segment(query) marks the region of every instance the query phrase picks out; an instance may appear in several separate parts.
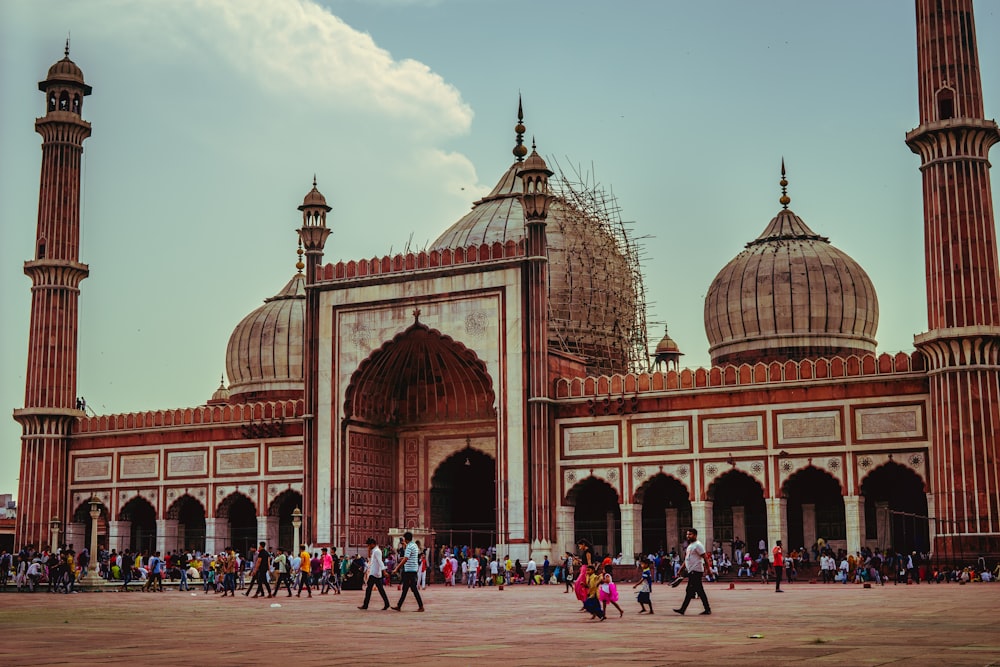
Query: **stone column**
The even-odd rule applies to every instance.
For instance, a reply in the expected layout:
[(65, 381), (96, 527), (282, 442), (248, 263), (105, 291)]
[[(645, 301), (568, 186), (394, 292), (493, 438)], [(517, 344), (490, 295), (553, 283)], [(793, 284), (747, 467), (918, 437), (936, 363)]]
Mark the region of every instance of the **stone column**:
[(606, 552), (610, 554), (617, 551), (616, 544), (617, 530), (614, 513), (610, 511), (606, 513)]
[(861, 532), (864, 526), (863, 515), (863, 501), (862, 497), (855, 495), (849, 495), (844, 497), (845, 516), (846, 526), (846, 547), (848, 554), (854, 554), (860, 551), (862, 534)]
[(883, 551), (887, 551), (895, 547), (891, 542), (891, 516), (889, 508), (889, 503), (885, 501), (876, 502), (876, 534), (877, 544)]
[(621, 551), (626, 562), (631, 563), (634, 559), (635, 554), (641, 553), (642, 547), (641, 512), (643, 506), (636, 504), (624, 504), (620, 506), (621, 512)]
[(560, 505), (557, 509), (557, 545), (554, 546), (558, 551), (560, 556), (567, 551), (574, 552), (575, 528), (574, 524), (575, 518), (575, 507)]
[(206, 519), (206, 544), (205, 549), (207, 553), (213, 554), (217, 554), (227, 547), (230, 535), (229, 518), (217, 518), (211, 517)]
[(804, 545), (787, 545), (791, 548), (804, 547), (808, 550), (816, 543), (817, 538), (816, 531), (815, 508), (815, 504), (802, 504), (802, 524)]
[(935, 500), (933, 493), (926, 493), (927, 503), (928, 529), (929, 544), (928, 546), (929, 552), (929, 556), (934, 557), (935, 542), (937, 534), (937, 526)]
[(698, 538), (706, 547), (706, 549), (711, 549), (714, 539), (714, 530), (713, 501), (692, 501), (692, 520), (693, 526), (698, 532)]
[(178, 521), (173, 519), (156, 519), (156, 528), (157, 532), (155, 549), (165, 556), (170, 551), (177, 548), (177, 541)]
[(108, 549), (117, 549), (121, 554), (126, 548), (130, 548), (131, 530), (131, 521), (109, 521), (108, 524), (109, 535), (108, 540)]
[[(268, 548), (279, 546), (278, 542), (279, 536), (279, 517), (275, 516), (268, 516), (264, 519), (265, 531), (265, 537), (261, 538), (266, 541)], [(258, 518), (258, 531), (259, 533), (262, 522), (260, 518)]]
[[(680, 552), (680, 539), (681, 541), (679, 522), (679, 512), (677, 508), (666, 508), (665, 512), (666, 532), (666, 540), (665, 549), (669, 552), (670, 548), (675, 548)], [(652, 544), (651, 552), (657, 546)]]
[(785, 498), (765, 498), (767, 514), (767, 532), (768, 538), (767, 551), (770, 555), (770, 550), (774, 547), (777, 541), (781, 539), (785, 552), (789, 551), (790, 547), (787, 543), (787, 513), (786, 506), (787, 502)]
[(267, 542), (269, 537), (269, 529), (271, 521), (271, 517), (265, 515), (256, 517), (256, 523), (257, 529), (256, 540), (253, 546), (256, 548), (257, 544), (261, 541)]

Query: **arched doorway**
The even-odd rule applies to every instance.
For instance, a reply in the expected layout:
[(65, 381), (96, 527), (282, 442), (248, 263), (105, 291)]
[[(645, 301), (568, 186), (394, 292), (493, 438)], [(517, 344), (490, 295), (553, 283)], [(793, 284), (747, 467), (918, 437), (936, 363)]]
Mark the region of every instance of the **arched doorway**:
[(277, 518), (277, 530), (276, 541), (272, 546), (297, 550), (299, 545), (293, 544), (294, 530), (292, 523), (292, 514), (296, 508), (301, 509), (302, 497), (299, 492), (289, 489), (277, 496), (271, 503), (268, 516)]
[(225, 498), (220, 505), (217, 512), (217, 517), (229, 519), (229, 543), (225, 546), (231, 546), (239, 553), (245, 555), (257, 546), (257, 515), (255, 506), (250, 499), (239, 493), (233, 493)]
[[(368, 536), (384, 539), (392, 527), (434, 527), (436, 544), (472, 541), (489, 547), (505, 540), (497, 534), (497, 481), (501, 476), (494, 459), (470, 448), (431, 471), (421, 469), (419, 452), (424, 434), (448, 432), (458, 428), (479, 438), (496, 438), (497, 421), (496, 398), (485, 362), (459, 342), (417, 321), (373, 352), (351, 376), (344, 403), (349, 470), (346, 519), (352, 548)], [(405, 488), (399, 488), (400, 480), (406, 480)]]
[(688, 491), (685, 485), (675, 478), (659, 473), (648, 480), (636, 491), (635, 501), (641, 504), (641, 536), (643, 553), (668, 553), (673, 549), (679, 551), (684, 535), (680, 532), (692, 525), (692, 509)]
[(156, 513), (154, 508), (144, 497), (136, 496), (123, 506), (119, 514), (119, 520), (130, 522), (130, 529), (129, 548), (136, 552), (146, 551), (152, 554), (156, 549)]
[(198, 500), (186, 494), (174, 501), (167, 513), (167, 519), (177, 520), (177, 547), (186, 551), (204, 551), (206, 540), (206, 531), (205, 508)]
[(711, 541), (729, 544), (738, 537), (746, 543), (748, 553), (755, 557), (758, 555), (760, 541), (764, 540), (767, 547), (767, 530), (766, 509), (762, 487), (757, 480), (743, 472), (735, 469), (723, 474), (709, 485), (706, 496), (713, 504), (713, 525), (714, 535), (705, 537), (702, 541), (711, 549)]
[(446, 459), (437, 469), (432, 477), (430, 497), (431, 503), (431, 527), (435, 531), (437, 545), (466, 545), (476, 548), (486, 548), (497, 544), (496, 527), (496, 464), (492, 458), (468, 446)]
[[(893, 550), (900, 553), (926, 552), (930, 550), (927, 500), (923, 480), (909, 468), (894, 462), (889, 462), (869, 472), (862, 482), (861, 492), (865, 500), (866, 538), (875, 540), (877, 545), (883, 552)], [(939, 554), (948, 559), (951, 554)]]
[[(786, 501), (786, 516), (789, 545), (785, 545), (786, 552), (803, 547), (810, 549), (820, 537), (827, 543), (846, 540), (846, 523), (843, 490), (839, 481), (829, 473), (811, 465), (796, 472), (787, 479), (781, 488)], [(811, 510), (807, 507), (804, 511), (803, 506), (811, 506)]]
[(575, 485), (567, 495), (567, 500), (575, 507), (574, 518), (574, 540), (584, 538), (592, 542), (594, 554), (599, 557), (606, 555), (615, 555), (621, 551), (620, 537), (621, 514), (617, 491), (606, 482), (594, 477), (588, 477)]

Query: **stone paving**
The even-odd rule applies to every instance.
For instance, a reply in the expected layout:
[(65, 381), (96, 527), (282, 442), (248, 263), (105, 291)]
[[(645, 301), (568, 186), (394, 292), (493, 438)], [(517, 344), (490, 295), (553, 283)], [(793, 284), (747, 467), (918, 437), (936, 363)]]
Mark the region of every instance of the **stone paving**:
[[(504, 590), (431, 587), (424, 592), (426, 613), (416, 613), (416, 603), (408, 597), (402, 612), (384, 611), (374, 601), (370, 610), (360, 612), (361, 591), (346, 591), (341, 595), (265, 599), (227, 598), (195, 591), (77, 593), (72, 595), (0, 593), (0, 665), (78, 665), (94, 661), (109, 665), (391, 665), (459, 665), (486, 664), (555, 666), (618, 665), (769, 665), (790, 660), (833, 665), (1000, 665), (1000, 584), (930, 584), (865, 588), (858, 585), (787, 583), (783, 595), (759, 583), (706, 584), (714, 615), (703, 617), (697, 600), (682, 618), (671, 611), (682, 599), (684, 589), (655, 585), (652, 596), (656, 615), (640, 615), (629, 584), (620, 585), (622, 619), (613, 608), (607, 621), (589, 621), (572, 594), (563, 594), (563, 586), (508, 586)], [(390, 601), (395, 604), (400, 592), (389, 590)]]

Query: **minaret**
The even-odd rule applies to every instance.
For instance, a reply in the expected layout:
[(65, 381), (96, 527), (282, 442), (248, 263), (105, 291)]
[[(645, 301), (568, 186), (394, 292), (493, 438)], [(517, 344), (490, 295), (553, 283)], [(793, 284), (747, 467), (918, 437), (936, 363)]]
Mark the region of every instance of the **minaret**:
[[(549, 436), (548, 319), (547, 237), (546, 233), (547, 215), (551, 197), (548, 190), (548, 179), (553, 173), (532, 145), (532, 151), (519, 171), (523, 191), (521, 199), (526, 230), (525, 317), (527, 324), (526, 354), (524, 362), (528, 387), (526, 436), (529, 471), (528, 507), (530, 512), (527, 536), (531, 538), (531, 550), (550, 553), (555, 535), (554, 508), (551, 504), (554, 458)], [(525, 127), (521, 124), (522, 114), (519, 102), (519, 119), (516, 129), (518, 138), (514, 153), (520, 161), (524, 151), (520, 140)]]
[(984, 114), (972, 0), (916, 0), (916, 13), (920, 125), (905, 136), (908, 146), (921, 157), (924, 207), (925, 265), (929, 330), (914, 339), (927, 361), (930, 389), (929, 415), (933, 493), (928, 499), (935, 553), (1000, 554), (1000, 296), (1000, 272), (990, 186), (988, 151), (1000, 138), (996, 122), (984, 119)]
[(88, 266), (79, 262), (81, 159), (83, 142), (91, 133), (91, 125), (81, 118), (83, 98), (92, 92), (79, 67), (69, 59), (69, 43), (67, 39), (65, 57), (50, 68), (46, 79), (37, 85), (46, 97), (46, 115), (35, 120), (35, 129), (42, 137), (42, 157), (34, 260), (24, 262), (24, 273), (33, 280), (24, 408), (14, 410), (14, 418), (22, 425), (22, 450), (15, 540), (18, 548), (29, 543), (38, 547), (48, 543), (49, 520), (67, 521), (68, 438), (75, 420), (83, 415), (77, 404), (77, 342), (79, 283), (90, 274)]
[[(301, 246), (300, 253), (304, 250), (306, 275), (306, 300), (303, 349), (303, 370), (305, 414), (303, 418), (304, 438), (303, 520), (301, 542), (308, 544), (317, 540), (317, 513), (321, 495), (318, 491), (316, 448), (317, 444), (315, 418), (318, 408), (317, 400), (319, 321), (319, 295), (314, 287), (323, 256), (325, 243), (331, 231), (326, 225), (326, 216), (332, 209), (318, 190), (315, 175), (312, 188), (298, 208), (302, 213), (302, 226), (298, 231)], [(330, 495), (322, 493), (323, 502), (328, 502)]]

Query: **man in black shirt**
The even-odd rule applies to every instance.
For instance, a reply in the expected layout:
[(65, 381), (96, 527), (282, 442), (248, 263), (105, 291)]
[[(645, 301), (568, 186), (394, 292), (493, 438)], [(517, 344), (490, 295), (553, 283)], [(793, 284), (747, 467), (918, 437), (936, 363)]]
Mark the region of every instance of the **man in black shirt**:
[[(266, 542), (260, 541), (259, 546), (251, 575), (251, 588), (255, 580), (257, 584), (257, 590), (252, 597), (256, 598), (261, 596), (270, 597), (271, 593), (268, 577), (271, 555), (265, 550)], [(262, 591), (266, 587), (266, 594)]]

